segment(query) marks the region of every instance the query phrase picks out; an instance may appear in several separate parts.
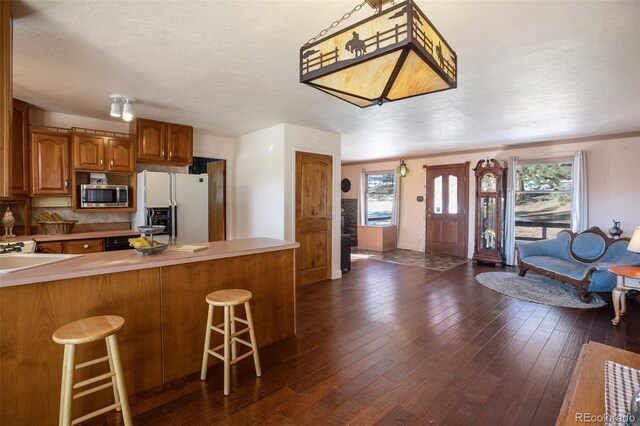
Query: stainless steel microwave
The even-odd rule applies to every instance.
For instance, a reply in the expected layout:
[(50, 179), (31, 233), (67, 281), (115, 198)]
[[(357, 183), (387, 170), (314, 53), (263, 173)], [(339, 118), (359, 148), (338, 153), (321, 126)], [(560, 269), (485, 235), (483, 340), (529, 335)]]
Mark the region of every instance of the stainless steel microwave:
[(83, 184), (85, 185), (80, 185), (80, 208), (102, 208), (125, 207), (129, 206), (128, 199), (129, 201), (128, 193), (129, 187), (124, 185)]

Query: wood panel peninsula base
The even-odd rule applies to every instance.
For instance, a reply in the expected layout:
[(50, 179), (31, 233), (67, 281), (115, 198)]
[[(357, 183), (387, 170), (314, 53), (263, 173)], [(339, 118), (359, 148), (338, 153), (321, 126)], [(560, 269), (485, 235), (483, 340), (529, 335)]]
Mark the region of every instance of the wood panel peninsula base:
[[(56, 424), (58, 419), (62, 361), (62, 347), (53, 342), (51, 335), (59, 326), (81, 318), (108, 314), (122, 316), (126, 322), (118, 337), (127, 390), (130, 396), (151, 389), (160, 389), (163, 385), (200, 370), (207, 312), (206, 295), (212, 291), (228, 288), (241, 288), (253, 292), (252, 311), (259, 348), (294, 335), (295, 331), (295, 312), (294, 253), (297, 243), (262, 238), (208, 243), (208, 249), (194, 253), (174, 252), (170, 249), (156, 256), (143, 256), (133, 250), (90, 254), (59, 263), (0, 276), (0, 425)], [(113, 397), (113, 390), (108, 388), (73, 402), (73, 418), (96, 409)], [(79, 363), (107, 354), (101, 341), (78, 347), (77, 359)], [(97, 365), (77, 371), (77, 381), (103, 373), (103, 366)], [(221, 309), (215, 314), (217, 323), (221, 322)], [(210, 366), (219, 361), (210, 356)], [(221, 344), (214, 339), (212, 345)]]

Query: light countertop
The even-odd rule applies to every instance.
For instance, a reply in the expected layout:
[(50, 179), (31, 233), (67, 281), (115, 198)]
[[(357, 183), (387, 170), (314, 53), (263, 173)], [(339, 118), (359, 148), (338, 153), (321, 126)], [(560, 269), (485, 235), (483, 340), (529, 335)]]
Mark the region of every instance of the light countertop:
[(250, 238), (215, 242), (195, 243), (188, 245), (196, 245), (207, 246), (205, 250), (194, 252), (187, 252), (177, 251), (172, 247), (158, 254), (146, 256), (132, 249), (119, 251), (84, 254), (79, 257), (47, 265), (0, 275), (0, 288), (49, 281), (82, 277), (159, 267), (224, 258), (248, 255), (297, 248), (300, 243), (268, 238)]

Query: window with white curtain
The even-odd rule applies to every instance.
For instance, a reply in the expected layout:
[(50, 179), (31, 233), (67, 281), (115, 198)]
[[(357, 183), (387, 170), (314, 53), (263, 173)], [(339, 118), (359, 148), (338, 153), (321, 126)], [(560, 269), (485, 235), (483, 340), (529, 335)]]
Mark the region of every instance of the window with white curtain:
[(394, 206), (395, 188), (395, 182), (396, 176), (394, 171), (387, 172), (366, 173), (367, 184), (367, 188), (365, 208), (366, 214), (366, 225), (387, 225), (391, 224)]
[(517, 171), (517, 185), (515, 193), (515, 240), (536, 240), (553, 238), (563, 229), (569, 229), (571, 225), (573, 186), (572, 174), (573, 170), (573, 161), (559, 161), (531, 160), (523, 163), (519, 161)]

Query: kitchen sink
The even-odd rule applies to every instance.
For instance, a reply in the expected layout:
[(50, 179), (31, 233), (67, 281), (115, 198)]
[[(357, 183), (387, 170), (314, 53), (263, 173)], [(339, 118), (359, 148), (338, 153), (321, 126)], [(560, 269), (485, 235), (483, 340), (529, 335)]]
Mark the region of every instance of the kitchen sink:
[(48, 264), (62, 261), (78, 257), (83, 255), (65, 254), (29, 254), (23, 253), (21, 254), (6, 254), (0, 256), (0, 273), (6, 273), (13, 272), (45, 265)]

